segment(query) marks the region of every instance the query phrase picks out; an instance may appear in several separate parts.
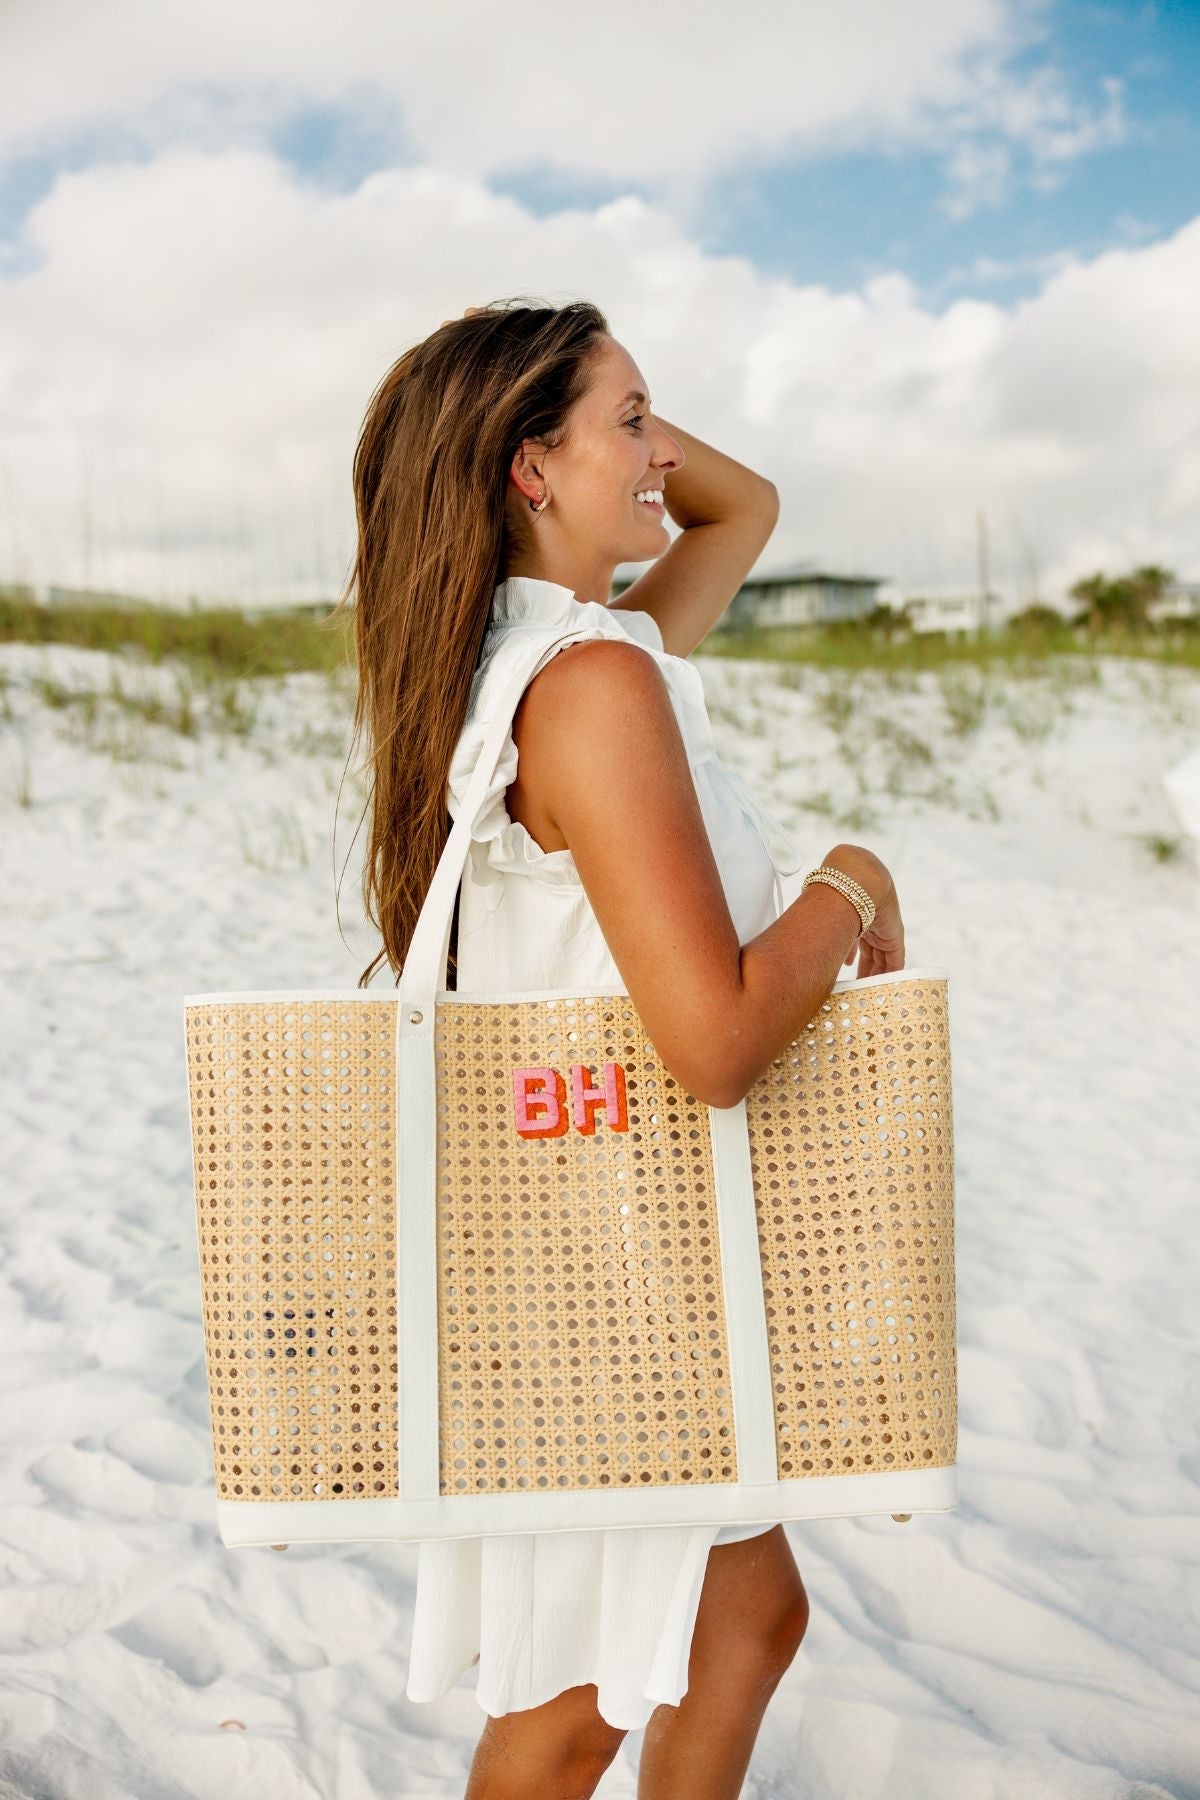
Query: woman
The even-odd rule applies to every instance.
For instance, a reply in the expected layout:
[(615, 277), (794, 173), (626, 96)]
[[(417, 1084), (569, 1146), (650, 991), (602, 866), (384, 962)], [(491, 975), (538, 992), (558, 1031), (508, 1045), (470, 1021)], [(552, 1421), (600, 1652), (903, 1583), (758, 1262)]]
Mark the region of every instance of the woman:
[[(889, 871), (863, 847), (837, 844), (822, 865), (860, 882), (876, 908), (869, 930), (847, 894), (819, 880), (783, 911), (772, 848), (785, 836), (715, 753), (698, 673), (686, 659), (717, 621), (769, 540), (779, 506), (771, 483), (652, 413), (644, 376), (590, 303), (551, 308), (512, 302), (468, 310), (400, 357), (372, 398), (354, 462), (359, 542), (354, 572), (359, 688), (354, 730), (369, 729), (373, 778), (363, 896), (384, 943), (359, 985), (384, 961), (401, 969), (417, 916), (477, 755), (488, 710), (518, 657), (533, 668), (473, 835), (452, 931), (447, 981), (470, 991), (623, 984), (669, 1072), (699, 1101), (734, 1105), (811, 1017), (857, 948), (861, 976), (903, 968), (903, 928)], [(488, 1717), (475, 1754), (465, 1800), (590, 1796), (628, 1729), (646, 1725), (639, 1779), (641, 1800), (711, 1800), (738, 1794), (766, 1705), (806, 1631), (808, 1600), (782, 1524), (541, 1533), (421, 1544), (408, 1697), (432, 1700), (478, 1662), (477, 1696)], [(624, 561), (652, 564), (611, 607), (613, 570)], [(549, 652), (555, 637), (577, 627), (585, 639)], [(683, 528), (671, 543), (664, 510)]]

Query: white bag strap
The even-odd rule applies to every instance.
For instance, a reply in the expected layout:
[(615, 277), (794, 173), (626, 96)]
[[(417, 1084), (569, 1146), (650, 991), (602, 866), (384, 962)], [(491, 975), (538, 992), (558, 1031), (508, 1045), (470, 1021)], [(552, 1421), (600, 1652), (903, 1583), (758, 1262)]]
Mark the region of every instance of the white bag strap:
[(497, 698), (493, 714), (487, 725), (477, 761), (420, 911), (402, 970), (398, 989), (403, 1008), (431, 1011), (436, 991), (444, 986), (455, 895), (465, 871), (470, 839), (485, 793), (494, 773), (516, 709), (524, 689), (560, 644), (588, 635), (585, 629), (561, 634), (538, 650), (532, 666), (524, 660)]
[(396, 1018), (395, 1057), (396, 1111), (396, 1260), (398, 1287), (398, 1466), (400, 1496), (406, 1500), (437, 1500), (439, 1492), (435, 999), (444, 978), (455, 894), (465, 869), (471, 834), (524, 687), (561, 643), (589, 635), (583, 630), (561, 634), (539, 648), (532, 662), (526, 657), (497, 697), (476, 764), (420, 912), (401, 973)]

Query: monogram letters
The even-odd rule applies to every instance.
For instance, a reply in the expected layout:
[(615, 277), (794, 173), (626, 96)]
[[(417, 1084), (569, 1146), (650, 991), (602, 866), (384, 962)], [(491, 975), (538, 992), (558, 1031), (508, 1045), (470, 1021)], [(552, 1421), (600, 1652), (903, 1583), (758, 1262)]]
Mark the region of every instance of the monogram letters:
[(628, 1131), (625, 1072), (621, 1064), (609, 1061), (603, 1065), (603, 1087), (592, 1086), (591, 1071), (585, 1064), (570, 1065), (571, 1105), (567, 1105), (567, 1085), (562, 1075), (549, 1065), (513, 1068), (513, 1090), (516, 1132), (525, 1139), (564, 1136), (573, 1122), (582, 1135), (594, 1136), (597, 1110), (602, 1109), (609, 1130)]

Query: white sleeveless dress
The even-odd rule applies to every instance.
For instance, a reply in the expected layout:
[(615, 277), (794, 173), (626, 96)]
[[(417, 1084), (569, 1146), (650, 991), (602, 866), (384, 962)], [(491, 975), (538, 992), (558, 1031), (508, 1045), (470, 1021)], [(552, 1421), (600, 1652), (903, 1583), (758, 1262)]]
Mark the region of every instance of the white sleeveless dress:
[[(476, 1700), (492, 1717), (540, 1705), (568, 1687), (596, 1683), (598, 1711), (615, 1728), (639, 1729), (660, 1703), (678, 1704), (687, 1689), (689, 1654), (709, 1548), (772, 1529), (761, 1524), (553, 1532), (420, 1542), (407, 1698), (420, 1703), (442, 1696), (477, 1662)], [(666, 680), (739, 942), (747, 943), (777, 917), (783, 900), (779, 876), (800, 867), (794, 841), (717, 757), (699, 672), (688, 660), (667, 653), (651, 614), (578, 601), (568, 587), (532, 577), (511, 577), (495, 589), (491, 624), (472, 689), (469, 713), (452, 762), (446, 803), (454, 818), (477, 760), (490, 708), (522, 657), (533, 674), (539, 638), (547, 645), (564, 629), (637, 642), (653, 654)], [(464, 992), (623, 984), (568, 850), (545, 852), (505, 808), (506, 790), (516, 777), (518, 750), (510, 730), (473, 834), (459, 900), (458, 985)]]

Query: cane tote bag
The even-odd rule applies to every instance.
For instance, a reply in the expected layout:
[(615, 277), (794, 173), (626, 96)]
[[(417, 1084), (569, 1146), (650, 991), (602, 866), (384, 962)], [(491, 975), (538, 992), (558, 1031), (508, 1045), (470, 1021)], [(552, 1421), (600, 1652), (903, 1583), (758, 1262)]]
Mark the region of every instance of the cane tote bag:
[(478, 812), (526, 681), (572, 632), (562, 634), (502, 692), (422, 909), (397, 988), (193, 993), (183, 1000), (199, 1265), (219, 1533), (225, 1545), (432, 1539), (515, 1533), (944, 1512), (958, 1503), (953, 1142), (946, 970), (927, 967), (835, 983), (803, 1029), (736, 1107), (699, 1103), (664, 1068), (624, 990), (453, 993), (444, 986), (453, 905)]

